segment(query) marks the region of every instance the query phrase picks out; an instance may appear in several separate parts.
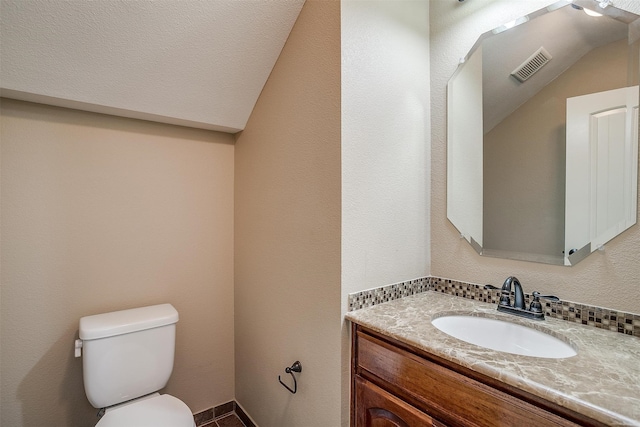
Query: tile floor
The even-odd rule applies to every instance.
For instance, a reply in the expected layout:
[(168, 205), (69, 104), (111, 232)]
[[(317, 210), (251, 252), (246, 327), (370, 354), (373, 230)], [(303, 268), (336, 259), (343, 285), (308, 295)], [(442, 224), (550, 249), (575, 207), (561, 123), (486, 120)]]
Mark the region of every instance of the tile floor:
[(201, 426), (202, 427), (245, 427), (245, 426), (235, 413), (229, 413), (210, 422)]

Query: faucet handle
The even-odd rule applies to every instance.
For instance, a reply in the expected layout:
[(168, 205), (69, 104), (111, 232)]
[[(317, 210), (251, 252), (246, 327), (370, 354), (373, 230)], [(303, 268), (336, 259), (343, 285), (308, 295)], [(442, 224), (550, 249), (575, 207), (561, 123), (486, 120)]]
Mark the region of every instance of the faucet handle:
[(543, 295), (538, 292), (539, 291), (535, 291), (531, 293), (536, 301), (539, 298), (541, 298), (556, 302), (560, 301), (561, 300), (557, 297), (552, 295)]
[(542, 305), (538, 299), (541, 298), (556, 302), (561, 300), (558, 297), (550, 295), (543, 295), (536, 291), (532, 292), (533, 299), (530, 305), (529, 311), (536, 313), (542, 313)]
[(510, 292), (506, 291), (505, 292), (504, 286), (502, 287), (498, 287), (488, 284), (484, 286), (484, 289), (495, 290), (500, 290), (501, 292), (499, 303), (499, 305), (504, 306), (510, 306)]

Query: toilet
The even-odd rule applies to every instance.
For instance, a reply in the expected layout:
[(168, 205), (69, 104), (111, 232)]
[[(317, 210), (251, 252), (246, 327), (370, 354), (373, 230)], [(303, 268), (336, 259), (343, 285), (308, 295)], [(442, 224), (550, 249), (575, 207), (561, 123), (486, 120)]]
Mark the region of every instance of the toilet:
[(190, 408), (183, 402), (172, 395), (157, 393), (167, 384), (173, 369), (175, 345), (175, 330), (179, 312), (170, 304), (156, 305), (83, 317), (79, 324), (79, 338), (76, 342), (76, 357), (83, 357), (83, 378), (86, 396), (93, 407), (106, 409), (95, 427), (196, 427)]

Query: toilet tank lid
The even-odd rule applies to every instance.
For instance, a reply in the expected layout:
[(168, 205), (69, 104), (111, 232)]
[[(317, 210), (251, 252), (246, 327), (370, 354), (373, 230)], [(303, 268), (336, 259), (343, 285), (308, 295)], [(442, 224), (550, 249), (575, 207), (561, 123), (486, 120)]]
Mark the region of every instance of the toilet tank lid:
[(178, 311), (170, 304), (161, 304), (157, 305), (81, 317), (80, 321), (79, 330), (79, 338), (83, 340), (90, 340), (104, 338), (168, 325), (177, 323), (178, 319)]

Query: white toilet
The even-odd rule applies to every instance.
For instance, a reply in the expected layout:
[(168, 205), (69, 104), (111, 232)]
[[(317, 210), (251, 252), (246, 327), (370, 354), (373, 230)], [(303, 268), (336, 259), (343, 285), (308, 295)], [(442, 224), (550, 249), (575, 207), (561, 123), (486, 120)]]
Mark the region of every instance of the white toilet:
[(104, 413), (96, 427), (195, 427), (193, 415), (187, 405), (173, 396), (157, 393), (167, 384), (173, 368), (175, 344), (175, 326), (178, 320), (178, 311), (170, 304), (157, 305), (84, 317), (80, 319), (79, 332), (80, 340), (76, 340), (76, 356), (83, 352), (83, 374), (85, 391), (88, 399), (95, 408), (106, 408)]

